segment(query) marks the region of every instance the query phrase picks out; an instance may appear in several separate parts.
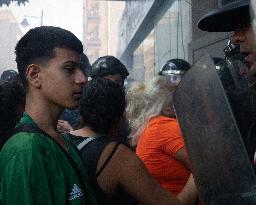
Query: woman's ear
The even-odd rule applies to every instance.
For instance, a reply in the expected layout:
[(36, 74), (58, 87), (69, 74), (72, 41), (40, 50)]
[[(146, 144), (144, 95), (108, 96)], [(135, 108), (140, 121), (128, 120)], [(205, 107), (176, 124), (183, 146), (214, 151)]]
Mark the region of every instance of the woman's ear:
[(39, 74), (40, 72), (40, 67), (38, 65), (34, 64), (31, 64), (27, 67), (26, 74), (28, 82), (29, 85), (36, 88), (40, 88), (41, 86), (41, 79)]

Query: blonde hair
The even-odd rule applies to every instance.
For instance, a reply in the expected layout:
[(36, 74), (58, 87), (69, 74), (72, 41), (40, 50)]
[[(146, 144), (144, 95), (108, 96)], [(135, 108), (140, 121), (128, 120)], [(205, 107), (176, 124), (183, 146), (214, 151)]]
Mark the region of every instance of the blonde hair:
[(133, 84), (127, 92), (127, 103), (126, 116), (130, 124), (131, 130), (130, 136), (131, 140), (133, 146), (136, 146), (140, 136), (149, 120), (153, 117), (158, 116), (161, 114), (165, 102), (170, 99), (172, 104), (172, 95), (176, 88), (176, 86), (170, 82), (168, 78), (161, 76), (155, 76), (148, 82), (140, 86), (138, 83)]

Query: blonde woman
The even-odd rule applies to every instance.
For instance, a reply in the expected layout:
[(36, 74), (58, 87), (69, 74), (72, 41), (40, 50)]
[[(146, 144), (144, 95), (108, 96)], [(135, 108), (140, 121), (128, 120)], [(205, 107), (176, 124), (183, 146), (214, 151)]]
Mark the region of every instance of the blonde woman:
[[(126, 113), (127, 111), (127, 117), (131, 124), (132, 129), (131, 136), (133, 146), (136, 147), (136, 153), (145, 164), (149, 172), (161, 185), (164, 188), (171, 193), (176, 195), (181, 192), (190, 177), (191, 171), (191, 167), (178, 123), (175, 117), (175, 112), (172, 103), (172, 95), (175, 90), (177, 85), (171, 83), (168, 78), (160, 76), (156, 76), (151, 81), (146, 84), (144, 89), (139, 91), (134, 91), (127, 94), (128, 103)], [(190, 200), (190, 203), (194, 204), (196, 200), (195, 189), (195, 185), (191, 190), (191, 196), (194, 200)]]

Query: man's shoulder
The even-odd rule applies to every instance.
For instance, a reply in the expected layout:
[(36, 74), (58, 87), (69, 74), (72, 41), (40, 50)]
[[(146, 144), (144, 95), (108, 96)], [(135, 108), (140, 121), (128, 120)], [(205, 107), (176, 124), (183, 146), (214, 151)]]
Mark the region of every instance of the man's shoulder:
[(44, 137), (40, 136), (40, 134), (34, 133), (24, 132), (20, 132), (16, 134), (15, 134), (7, 141), (3, 147), (2, 152), (1, 150), (1, 155), (12, 155), (18, 153), (24, 153), (28, 154), (30, 151), (32, 155), (33, 150), (34, 151), (41, 148), (42, 147), (46, 144), (45, 141)]

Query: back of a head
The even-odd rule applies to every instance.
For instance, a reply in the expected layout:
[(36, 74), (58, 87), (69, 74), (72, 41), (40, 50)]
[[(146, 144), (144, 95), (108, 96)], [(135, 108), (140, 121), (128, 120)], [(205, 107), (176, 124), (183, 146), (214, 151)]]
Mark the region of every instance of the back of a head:
[(0, 149), (2, 148), (1, 147), (8, 139), (11, 135), (14, 128), (21, 116), (25, 106), (25, 92), (23, 88), (19, 83), (18, 81), (10, 81), (12, 82), (7, 82), (1, 83), (0, 88), (0, 114), (1, 112), (0, 119)]
[(110, 80), (102, 78), (94, 78), (86, 84), (83, 91), (83, 96), (80, 102), (80, 112), (83, 119), (82, 119), (85, 125), (90, 127), (96, 132), (100, 134), (108, 134), (108, 133), (116, 123), (118, 123), (125, 110), (125, 93), (123, 88)]
[(170, 106), (172, 106), (172, 98), (173, 94), (177, 87), (177, 84), (172, 82), (165, 76), (156, 76), (146, 83), (146, 86), (145, 91), (150, 100), (150, 101), (145, 109), (145, 115), (146, 115), (145, 119), (148, 119), (152, 117), (160, 115), (165, 106), (165, 105), (167, 101)]
[(82, 70), (87, 76), (91, 76), (92, 68), (92, 67), (88, 58), (83, 52), (81, 55), (81, 66)]
[(108, 75), (120, 74), (119, 75), (124, 79), (129, 75), (129, 71), (128, 73), (127, 69), (123, 63), (115, 57), (113, 56), (104, 56), (99, 58), (93, 63), (92, 68), (92, 73), (91, 77), (93, 78), (98, 77), (104, 77)]
[(174, 92), (177, 87), (177, 84), (174, 82), (170, 81), (168, 76), (154, 76), (154, 77), (145, 83), (145, 92), (147, 92), (149, 96), (152, 96), (152, 98), (156, 97), (162, 94), (165, 95), (165, 93), (169, 93)]
[(144, 83), (138, 82), (133, 82), (127, 90), (126, 99), (127, 99), (126, 116), (129, 121), (131, 128), (133, 129), (136, 123), (135, 122), (139, 120), (138, 118), (145, 108), (148, 101), (147, 99), (147, 95), (145, 95), (145, 87)]
[[(128, 94), (127, 117), (131, 124), (132, 129), (131, 133), (130, 138), (132, 138), (132, 145), (136, 145), (138, 141), (140, 135), (148, 121), (153, 117), (161, 115), (161, 113), (165, 103), (167, 100), (172, 104), (172, 94), (178, 86), (169, 81), (168, 77), (164, 76), (155, 76), (145, 83), (145, 88), (140, 90), (136, 90)], [(136, 98), (134, 102), (132, 100)]]
[(67, 30), (58, 27), (48, 26), (42, 26), (31, 29), (21, 38), (17, 44), (15, 49), (17, 66), (22, 81), (26, 90), (28, 85), (26, 77), (26, 70), (28, 65), (33, 63), (42, 64), (46, 61), (54, 57), (54, 48), (66, 48), (75, 51), (81, 55), (83, 51), (83, 47), (82, 43), (74, 34)]
[(11, 81), (15, 79), (18, 74), (15, 70), (7, 70), (3, 71), (3, 72), (1, 76), (1, 80), (6, 81)]

